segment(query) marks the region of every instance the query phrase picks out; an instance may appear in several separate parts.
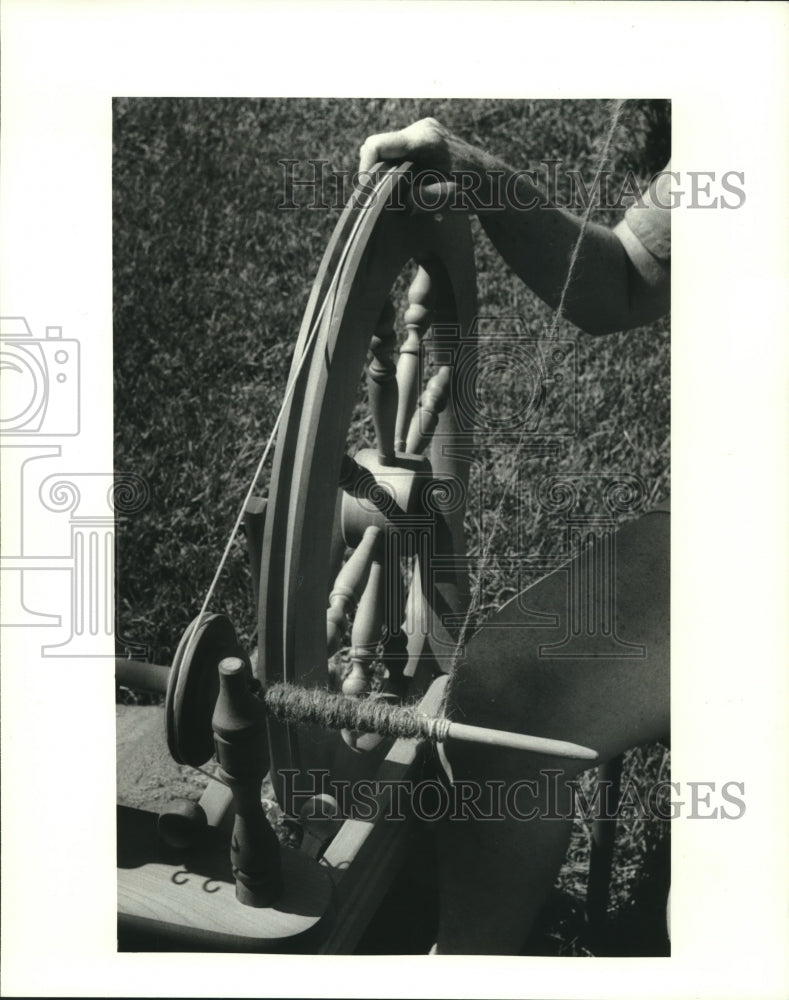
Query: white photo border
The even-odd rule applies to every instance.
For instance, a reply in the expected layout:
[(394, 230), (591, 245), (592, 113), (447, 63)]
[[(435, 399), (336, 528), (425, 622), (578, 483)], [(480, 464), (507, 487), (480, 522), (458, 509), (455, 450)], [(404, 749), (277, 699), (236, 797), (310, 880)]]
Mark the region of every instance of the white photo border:
[(83, 472), (112, 470), (112, 346), (111, 99), (120, 96), (666, 97), (673, 100), (673, 164), (686, 171), (744, 172), (745, 204), (737, 211), (678, 211), (673, 219), (672, 360), (672, 770), (676, 780), (745, 781), (747, 812), (738, 823), (678, 821), (673, 829), (672, 958), (659, 959), (306, 958), (302, 957), (117, 954), (115, 936), (113, 671), (104, 662), (46, 660), (25, 628), (3, 635), (3, 993), (22, 996), (441, 996), (661, 998), (784, 997), (787, 992), (787, 726), (787, 454), (786, 425), (787, 343), (787, 47), (789, 8), (779, 4), (347, 2), (103, 2), (5, 0), (2, 10), (2, 315), (25, 315), (36, 334), (55, 323), (82, 343), (88, 416), (80, 433)]

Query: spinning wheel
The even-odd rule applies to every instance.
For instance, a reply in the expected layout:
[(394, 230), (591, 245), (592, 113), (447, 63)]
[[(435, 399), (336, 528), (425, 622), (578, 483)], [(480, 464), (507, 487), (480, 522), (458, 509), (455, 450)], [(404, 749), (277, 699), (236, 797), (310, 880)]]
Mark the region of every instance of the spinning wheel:
[[(340, 221), (322, 263), (299, 336), (294, 361), (298, 381), (283, 418), (274, 461), (262, 549), (259, 610), (260, 654), (255, 674), (265, 683), (284, 680), (305, 686), (325, 686), (327, 653), (335, 655), (350, 613), (358, 602), (351, 638), (351, 668), (341, 687), (346, 694), (368, 695), (373, 684), (372, 668), (383, 629), (382, 659), (388, 695), (421, 693), (435, 668), (447, 670), (455, 644), (445, 627), (448, 616), (462, 616), (468, 600), (463, 521), (467, 484), (469, 435), (462, 435), (453, 403), (473, 369), (474, 265), (467, 220), (459, 215), (416, 214), (393, 206), (408, 203), (408, 164), (388, 172), (365, 208), (351, 203)], [(352, 765), (345, 745), (274, 722), (270, 728), (274, 770), (323, 766), (346, 771)], [(371, 352), (366, 379), (377, 449), (363, 449), (351, 459), (346, 453), (346, 436), (367, 351)], [(396, 364), (395, 312), (388, 294), (399, 274), (412, 260), (419, 262), (403, 319), (408, 331)], [(440, 360), (465, 361), (440, 367), (419, 400), (420, 344), (432, 322), (432, 354)], [(408, 552), (417, 558), (406, 604), (400, 562)], [(357, 547), (336, 578), (345, 546)]]
[[(424, 695), (435, 674), (448, 671), (469, 598), (464, 562), (463, 522), (472, 436), (462, 430), (455, 401), (473, 372), (474, 265), (467, 219), (455, 213), (415, 213), (409, 206), (409, 164), (387, 170), (372, 191), (358, 192), (339, 220), (316, 278), (296, 345), (289, 394), (282, 415), (265, 515), (259, 504), (250, 516), (253, 568), (259, 567), (259, 650), (249, 660), (228, 620), (218, 614), (201, 618), (184, 635), (169, 676), (166, 712), (168, 745), (176, 761), (201, 767), (215, 747), (238, 812), (231, 854), (239, 902), (226, 890), (188, 896), (177, 872), (203, 870), (223, 889), (229, 889), (227, 847), (220, 863), (216, 844), (188, 860), (159, 848), (119, 873), (120, 925), (151, 930), (184, 944), (228, 950), (297, 950), (319, 938), (321, 951), (350, 951), (394, 875), (401, 857), (404, 828), (383, 819), (323, 823), (336, 833), (320, 862), (305, 852), (284, 851), (273, 880), (284, 879), (285, 893), (257, 894), (262, 868), (249, 874), (239, 831), (266, 827), (254, 789), (269, 767), (282, 805), (288, 808), (282, 774), (296, 772), (293, 788), (322, 802), (313, 772), (322, 768), (326, 777), (406, 778), (420, 761), (420, 744), (413, 738), (387, 742), (346, 731), (341, 736), (269, 719), (269, 750), (260, 744), (253, 676), (266, 687), (280, 680), (306, 687), (326, 688), (330, 656), (335, 685), (351, 696), (390, 699)], [(366, 384), (377, 447), (347, 454), (347, 435), (368, 350)], [(404, 317), (407, 331), (398, 356), (390, 289), (410, 262), (416, 263)], [(420, 394), (420, 345), (432, 324), (431, 350), (439, 368)], [(440, 708), (442, 686), (435, 683), (422, 702), (426, 712)], [(235, 717), (214, 709), (222, 660), (220, 702), (234, 700)], [(404, 557), (412, 557), (407, 597), (402, 573)], [(350, 629), (350, 650), (343, 655), (343, 640)]]

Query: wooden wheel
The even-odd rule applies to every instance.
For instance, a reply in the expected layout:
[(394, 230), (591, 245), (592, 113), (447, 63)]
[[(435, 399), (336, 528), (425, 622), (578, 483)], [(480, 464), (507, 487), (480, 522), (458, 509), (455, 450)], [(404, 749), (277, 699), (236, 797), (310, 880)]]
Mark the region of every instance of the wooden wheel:
[[(409, 206), (410, 164), (386, 171), (373, 193), (358, 194), (342, 215), (321, 264), (298, 338), (291, 377), (296, 380), (280, 426), (270, 485), (260, 569), (258, 678), (265, 684), (283, 680), (305, 686), (326, 686), (329, 653), (336, 651), (351, 612), (358, 601), (351, 637), (351, 670), (342, 687), (347, 694), (367, 695), (375, 685), (370, 667), (382, 649), (388, 693), (420, 695), (435, 672), (449, 669), (454, 648), (451, 624), (459, 624), (468, 601), (463, 522), (472, 437), (460, 428), (456, 400), (474, 364), (473, 323), (476, 305), (473, 254), (467, 218), (457, 213), (414, 212)], [(304, 774), (304, 788), (315, 789), (307, 770), (323, 767), (335, 774), (359, 773), (360, 764), (338, 735), (304, 730), (271, 721), (272, 778), (287, 768)], [(360, 380), (370, 351), (366, 380), (377, 445), (348, 457), (347, 439)], [(389, 295), (401, 271), (416, 264), (403, 321), (407, 331), (397, 360), (396, 314)], [(440, 367), (420, 396), (420, 343), (432, 323), (431, 354)], [(407, 601), (402, 603), (401, 555), (417, 554)], [(356, 549), (335, 580), (346, 546)]]

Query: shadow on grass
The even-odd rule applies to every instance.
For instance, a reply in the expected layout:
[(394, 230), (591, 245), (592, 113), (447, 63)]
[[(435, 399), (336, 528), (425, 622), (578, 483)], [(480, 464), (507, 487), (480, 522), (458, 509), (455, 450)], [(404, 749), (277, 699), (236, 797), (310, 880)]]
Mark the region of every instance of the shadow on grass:
[(602, 927), (590, 925), (586, 919), (585, 896), (558, 889), (554, 890), (539, 917), (522, 953), (530, 956), (599, 957), (669, 957), (671, 952), (666, 926), (666, 903), (670, 882), (670, 838), (666, 837), (653, 846), (647, 865), (632, 884), (627, 898), (619, 898), (609, 905), (608, 920)]

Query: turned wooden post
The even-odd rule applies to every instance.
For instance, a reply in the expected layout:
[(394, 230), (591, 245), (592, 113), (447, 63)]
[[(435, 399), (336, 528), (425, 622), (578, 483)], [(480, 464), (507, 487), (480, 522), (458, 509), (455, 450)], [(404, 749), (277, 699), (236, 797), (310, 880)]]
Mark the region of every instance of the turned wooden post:
[(431, 299), (431, 279), (424, 267), (419, 266), (408, 291), (408, 307), (405, 312), (406, 336), (400, 349), (397, 367), (398, 405), (395, 434), (395, 450), (402, 452), (406, 450), (406, 440), (408, 428), (415, 409), (418, 394), (419, 360), (422, 340), (430, 324), (429, 304)]
[(394, 358), (397, 344), (394, 326), (395, 314), (391, 301), (387, 299), (371, 341), (370, 350), (372, 357), (367, 368), (367, 383), (370, 407), (375, 428), (380, 462), (384, 465), (392, 465), (395, 459), (395, 449), (394, 442), (396, 417), (398, 406), (398, 387), (396, 379), (397, 368)]
[(360, 697), (369, 694), (371, 687), (371, 669), (376, 657), (377, 646), (380, 639), (385, 616), (386, 585), (382, 566), (384, 533), (380, 532), (372, 536), (372, 555), (367, 583), (358, 605), (351, 633), (351, 670), (342, 685), (343, 694)]
[(350, 614), (355, 610), (367, 583), (378, 538), (382, 530), (376, 526), (370, 526), (366, 530), (362, 540), (338, 574), (329, 597), (329, 607), (327, 611), (327, 652), (330, 657), (340, 649), (344, 634), (348, 626)]
[(450, 369), (442, 366), (437, 373), (428, 381), (410, 425), (406, 447), (409, 453), (420, 454), (425, 451), (437, 427), (440, 413), (445, 409), (449, 398), (450, 386)]
[(387, 538), (385, 613), (385, 634), (383, 650), (383, 660), (388, 676), (383, 686), (384, 693), (400, 699), (405, 696), (407, 683), (404, 672), (409, 660), (408, 641), (403, 625), (405, 615), (406, 597), (405, 587), (401, 570), (401, 559), (405, 554), (403, 536), (393, 532)]
[(231, 862), (236, 883), (236, 898), (247, 906), (263, 907), (272, 905), (282, 893), (283, 886), (279, 842), (264, 812), (261, 800), (261, 785), (270, 767), (265, 706), (252, 693), (249, 686), (251, 675), (245, 662), (237, 657), (227, 657), (219, 663), (220, 690), (213, 716), (214, 739), (221, 776), (232, 792), (236, 814), (231, 843)]

